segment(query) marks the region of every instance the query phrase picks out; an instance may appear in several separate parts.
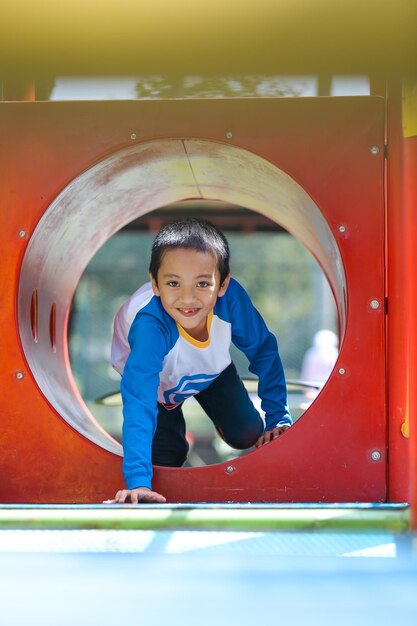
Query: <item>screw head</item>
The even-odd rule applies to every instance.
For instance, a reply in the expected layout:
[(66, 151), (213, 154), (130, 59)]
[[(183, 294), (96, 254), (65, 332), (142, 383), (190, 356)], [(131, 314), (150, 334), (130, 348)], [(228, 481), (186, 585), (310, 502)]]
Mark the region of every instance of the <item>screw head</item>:
[(344, 224), (340, 224), (342, 225), (339, 225), (338, 229), (340, 233), (345, 233), (346, 231), (346, 226)]
[(345, 368), (341, 367), (340, 369), (339, 367), (339, 371), (338, 369), (340, 375), (344, 375), (346, 371)]
[(235, 467), (232, 465), (228, 465), (226, 468), (226, 473), (230, 474), (234, 472), (235, 471)]
[(24, 373), (21, 371), (17, 371), (15, 375), (17, 379), (18, 380), (22, 380), (24, 377)]
[(27, 230), (21, 229), (18, 234), (19, 238), (23, 238), (26, 237), (27, 232), (25, 231)]
[(370, 152), (374, 155), (375, 155), (379, 154), (380, 150), (380, 148), (379, 147), (375, 145), (370, 148)]
[(371, 309), (376, 310), (380, 307), (380, 304), (379, 300), (375, 299), (373, 299), (370, 301), (370, 305)]
[(138, 137), (137, 136), (136, 133), (132, 133), (131, 135), (131, 139), (134, 140)]
[(377, 450), (373, 450), (371, 454), (371, 459), (374, 461), (379, 461), (381, 458), (381, 453)]
[(229, 130), (226, 134), (226, 138), (228, 139), (232, 139), (233, 137), (233, 133), (230, 131)]

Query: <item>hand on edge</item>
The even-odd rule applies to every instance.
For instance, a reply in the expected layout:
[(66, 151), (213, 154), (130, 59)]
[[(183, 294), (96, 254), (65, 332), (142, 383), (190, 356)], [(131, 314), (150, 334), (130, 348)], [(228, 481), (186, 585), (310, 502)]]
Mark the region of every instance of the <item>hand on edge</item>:
[(265, 431), (257, 441), (255, 445), (257, 449), (258, 448), (271, 441), (277, 438), (291, 427), (288, 425), (281, 425), (283, 426), (278, 426), (270, 430)]
[(136, 504), (140, 502), (151, 503), (165, 503), (166, 499), (164, 496), (146, 487), (139, 487), (131, 490), (125, 489), (119, 490), (116, 494), (114, 499), (103, 501), (103, 504), (115, 504), (131, 502), (132, 504)]

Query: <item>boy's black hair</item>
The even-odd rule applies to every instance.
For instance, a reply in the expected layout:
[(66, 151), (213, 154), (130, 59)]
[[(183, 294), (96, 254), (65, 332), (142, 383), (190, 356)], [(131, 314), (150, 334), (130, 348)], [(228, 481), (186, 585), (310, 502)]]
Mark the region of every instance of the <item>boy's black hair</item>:
[(222, 232), (213, 224), (206, 220), (194, 218), (185, 218), (166, 225), (159, 232), (153, 241), (149, 271), (152, 277), (156, 282), (157, 274), (162, 261), (163, 254), (170, 249), (182, 248), (193, 249), (198, 251), (211, 253), (216, 257), (218, 269), (220, 274), (220, 284), (222, 284), (230, 272), (229, 262), (230, 258), (229, 246), (226, 238)]

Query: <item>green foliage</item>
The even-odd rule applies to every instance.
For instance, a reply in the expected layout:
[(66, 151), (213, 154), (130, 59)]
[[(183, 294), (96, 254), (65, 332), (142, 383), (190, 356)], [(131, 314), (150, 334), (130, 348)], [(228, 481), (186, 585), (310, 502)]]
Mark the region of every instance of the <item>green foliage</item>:
[(138, 99), (167, 98), (220, 98), (243, 97), (293, 97), (302, 95), (309, 81), (309, 77), (294, 77), (259, 75), (235, 75), (231, 76), (221, 75), (202, 76), (189, 75), (169, 80), (163, 76), (154, 75), (137, 78), (136, 91)]

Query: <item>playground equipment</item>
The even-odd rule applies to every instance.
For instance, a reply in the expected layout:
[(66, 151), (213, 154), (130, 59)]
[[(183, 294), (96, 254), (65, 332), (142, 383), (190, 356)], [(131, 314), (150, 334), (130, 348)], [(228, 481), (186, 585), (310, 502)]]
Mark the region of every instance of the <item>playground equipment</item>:
[[(412, 429), (417, 409), (417, 341), (414, 317), (417, 295), (414, 277), (417, 188), (413, 171), (417, 158), (414, 83), (396, 81), (391, 76), (412, 74), (414, 59), (413, 2), (374, 12), (371, 3), (349, 4), (349, 10), (338, 9), (328, 38), (328, 1), (314, 8), (316, 19), (309, 24), (308, 10), (296, 21), (303, 42), (294, 33), (276, 2), (265, 15), (274, 27), (257, 54), (248, 48), (245, 28), (229, 28), (236, 8), (233, 1), (220, 29), (206, 15), (204, 37), (186, 26), (197, 17), (193, 14), (174, 31), (165, 18), (165, 46), (149, 56), (146, 37), (130, 38), (126, 30), (121, 31), (122, 42), (134, 40), (140, 55), (127, 54), (121, 44), (106, 69), (156, 71), (161, 63), (172, 76), (198, 68), (208, 74), (221, 65), (221, 71), (271, 72), (312, 71), (320, 76), (357, 71), (379, 77), (379, 62), (389, 76), (388, 87), (372, 80), (372, 98), (91, 103), (5, 102), (1, 104), (2, 145), (1, 304), (2, 405), (2, 502), (88, 502), (100, 500), (121, 484), (120, 447), (103, 432), (86, 409), (73, 382), (67, 357), (66, 326), (71, 297), (83, 268), (102, 242), (134, 216), (184, 198), (224, 199), (261, 212), (278, 221), (303, 242), (318, 259), (331, 284), (337, 305), (342, 346), (332, 377), (307, 413), (282, 439), (237, 461), (202, 469), (157, 470), (155, 485), (172, 500), (362, 501), (417, 502), (417, 439)], [(29, 31), (12, 27), (2, 41), (9, 54), (3, 100), (34, 99), (34, 90), (10, 88), (10, 79), (25, 73), (36, 58), (45, 71), (68, 70), (63, 58), (71, 59), (71, 73), (85, 70), (85, 53), (73, 58), (65, 52), (69, 41), (63, 37), (53, 55), (32, 38), (46, 35), (36, 17)], [(105, 36), (94, 44), (89, 32), (90, 72), (95, 64), (103, 70)], [(18, 54), (14, 46), (23, 32), (31, 54)], [(199, 43), (217, 41), (219, 55), (206, 55)], [(343, 39), (338, 55), (331, 53), (335, 33)], [(143, 32), (153, 32), (145, 26), (153, 11), (141, 15)], [(234, 54), (224, 54), (223, 41)], [(396, 36), (378, 38), (387, 31)], [(355, 35), (355, 44), (345, 38)]]
[(87, 103), (3, 103), (4, 145), (2, 190), (8, 213), (1, 235), (7, 263), (1, 272), (7, 304), (3, 309), (2, 355), (8, 366), (1, 373), (8, 392), (3, 401), (3, 502), (92, 502), (106, 497), (122, 482), (120, 448), (90, 416), (72, 380), (67, 351), (67, 321), (72, 294), (88, 261), (103, 242), (134, 217), (182, 199), (222, 200), (258, 211), (279, 222), (308, 247), (320, 263), (332, 287), (338, 311), (342, 345), (334, 373), (313, 405), (289, 432), (271, 444), (235, 461), (198, 469), (156, 469), (154, 485), (172, 501), (373, 501), (384, 502), (389, 498), (387, 478), (387, 419), (385, 365), (384, 186), (384, 99), (376, 97), (355, 98)]
[[(358, 624), (415, 619), (415, 536), (407, 531), (417, 526), (417, 284), (415, 279), (417, 216), (417, 114), (415, 52), (416, 2), (409, 0), (394, 3), (272, 0), (198, 3), (121, 0), (113, 16), (110, 4), (80, 3), (24, 3), (14, 0), (2, 17), (0, 71), (5, 77), (0, 114), (0, 177), (2, 262), (0, 268), (0, 429), (1, 453), (0, 510), (3, 587), (8, 600), (1, 613), (8, 624), (83, 624), (92, 614), (103, 626), (139, 612), (141, 621), (179, 623), (192, 613), (203, 626), (219, 619), (243, 625), (276, 617), (276, 608), (294, 624)], [(338, 361), (328, 384), (299, 422), (280, 440), (242, 459), (204, 469), (156, 471), (157, 486), (173, 500), (272, 500), (276, 502), (243, 504), (94, 505), (122, 485), (120, 448), (94, 423), (73, 383), (67, 354), (66, 323), (72, 294), (82, 270), (96, 249), (132, 216), (187, 197), (236, 200), (281, 222), (316, 255), (334, 290), (342, 342)], [(35, 99), (34, 85), (23, 81), (37, 68), (43, 75), (129, 75), (252, 74), (312, 73), (325, 83), (334, 74), (371, 75), (372, 97), (344, 99), (89, 103), (10, 102)], [(86, 552), (116, 552), (94, 557)]]

